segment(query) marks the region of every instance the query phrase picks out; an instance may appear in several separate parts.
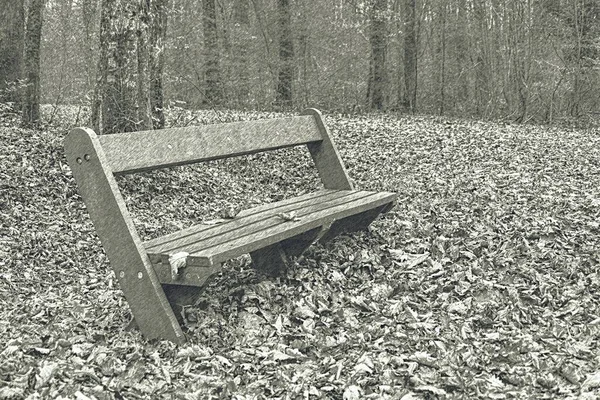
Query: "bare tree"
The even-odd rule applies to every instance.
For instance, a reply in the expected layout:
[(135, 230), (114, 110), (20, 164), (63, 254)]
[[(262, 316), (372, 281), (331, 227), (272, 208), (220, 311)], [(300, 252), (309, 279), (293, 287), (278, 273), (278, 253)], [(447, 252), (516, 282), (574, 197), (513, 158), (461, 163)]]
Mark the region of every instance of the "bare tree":
[[(456, 116), (546, 121), (593, 115), (600, 106), (600, 23), (600, 0), (386, 0), (294, 2), (290, 0), (172, 0), (139, 0), (52, 0), (44, 15), (44, 37), (42, 43), (42, 91), (45, 97), (67, 103), (80, 102), (95, 80), (99, 82), (92, 111), (97, 124), (104, 108), (114, 110), (137, 128), (147, 125), (148, 98), (154, 127), (163, 127), (163, 85), (170, 98), (194, 107), (218, 104), (225, 107), (285, 108), (302, 104), (337, 110), (383, 109), (392, 105), (409, 112), (425, 112)], [(0, 91), (20, 76), (13, 73), (21, 69), (5, 63), (19, 64), (18, 56), (6, 56), (23, 52), (7, 48), (19, 42), (5, 39), (19, 34), (19, 30), (6, 26), (19, 25), (19, 16), (5, 16), (26, 0), (0, 0), (0, 58), (7, 66), (0, 68)], [(120, 16), (100, 19), (98, 3), (114, 2)], [(94, 44), (101, 20), (119, 34)], [(107, 85), (118, 87), (115, 106), (109, 106)], [(141, 4), (150, 4), (149, 15), (143, 23)], [(382, 17), (385, 2), (392, 11)], [(97, 60), (101, 75), (93, 73)], [(384, 75), (394, 70), (393, 80)], [(395, 98), (394, 104), (388, 104), (387, 98)], [(169, 32), (165, 33), (168, 14)]]
[(291, 6), (289, 0), (278, 0), (277, 4), (278, 16), (279, 40), (279, 65), (276, 95), (276, 104), (283, 108), (291, 107), (293, 103), (293, 93), (294, 57), (294, 50), (292, 37), (291, 16)]
[(404, 97), (403, 106), (405, 111), (413, 113), (416, 111), (417, 101), (417, 64), (418, 50), (417, 46), (416, 11), (416, 0), (405, 0), (405, 17), (404, 56)]
[(166, 28), (165, 0), (102, 0), (102, 10), (100, 26), (100, 56), (98, 62), (97, 80), (92, 107), (92, 123), (97, 132), (108, 133), (123, 132), (147, 129), (152, 129), (154, 125), (152, 116), (158, 114), (156, 121), (157, 127), (164, 126), (164, 116), (161, 117), (162, 109), (162, 59), (160, 47), (165, 45), (163, 40)]
[(82, 0), (81, 7), (81, 21), (83, 29), (83, 38), (82, 48), (85, 59), (84, 64), (86, 83), (86, 89), (93, 88), (94, 86), (94, 79), (96, 71), (96, 67), (95, 62), (97, 58), (97, 36), (98, 32), (97, 21), (99, 16), (98, 0)]
[(167, 12), (168, 0), (151, 0), (151, 19), (149, 49), (149, 64), (150, 86), (150, 104), (154, 129), (164, 128), (165, 124), (164, 106), (163, 73), (165, 61), (165, 49), (167, 37)]
[(136, 19), (136, 33), (137, 41), (136, 45), (137, 57), (137, 74), (136, 78), (137, 96), (137, 119), (138, 125), (137, 129), (151, 130), (153, 127), (149, 91), (148, 73), (149, 65), (149, 46), (148, 42), (149, 38), (150, 14), (151, 0), (140, 0), (139, 5), (138, 15)]
[(367, 94), (369, 109), (382, 110), (384, 106), (385, 93), (385, 89), (387, 81), (386, 64), (387, 38), (387, 0), (374, 0), (371, 7), (371, 27), (370, 37), (371, 53)]
[(31, 0), (27, 15), (25, 38), (24, 68), (23, 73), (26, 85), (24, 90), (22, 119), (24, 124), (34, 124), (39, 122), (40, 116), (40, 50), (44, 4), (44, 0)]
[(234, 25), (233, 34), (235, 42), (234, 47), (233, 62), (234, 68), (238, 75), (237, 84), (237, 99), (238, 105), (246, 105), (249, 100), (250, 92), (250, 88), (249, 65), (248, 67), (250, 41), (248, 40), (250, 35), (250, 7), (249, 0), (235, 0), (233, 7), (233, 17)]
[(439, 75), (440, 73), (439, 84), (439, 104), (438, 111), (439, 115), (443, 115), (445, 110), (446, 92), (446, 68), (447, 46), (447, 37), (446, 39), (448, 6), (445, 1), (440, 1), (439, 20), (440, 18), (440, 62)]
[(215, 0), (203, 0), (203, 17), (204, 39), (205, 51), (206, 57), (205, 78), (204, 82), (205, 86), (205, 90), (204, 105), (209, 106), (216, 106), (221, 104), (222, 100), (222, 94), (220, 70), (220, 55), (218, 39), (217, 16)]
[(19, 93), (13, 89), (9, 89), (9, 85), (14, 85), (20, 79), (23, 59), (24, 37), (24, 16), (25, 12), (24, 4), (24, 0), (0, 0), (0, 102), (19, 102)]

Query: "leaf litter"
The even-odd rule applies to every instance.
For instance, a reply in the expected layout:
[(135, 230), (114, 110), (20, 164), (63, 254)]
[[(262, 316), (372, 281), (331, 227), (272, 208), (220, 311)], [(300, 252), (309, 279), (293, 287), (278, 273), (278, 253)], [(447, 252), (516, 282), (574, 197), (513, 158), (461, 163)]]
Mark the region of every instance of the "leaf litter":
[[(164, 341), (145, 341), (135, 329), (126, 329), (132, 317), (88, 217), (62, 153), (63, 127), (47, 127), (40, 131), (3, 127), (0, 138), (0, 399), (43, 398), (109, 399), (116, 398), (283, 398), (340, 398), (439, 399), (470, 398), (592, 399), (600, 397), (600, 280), (598, 244), (600, 240), (600, 132), (596, 129), (578, 130), (425, 117), (361, 116), (330, 116), (325, 117), (357, 188), (399, 192), (398, 206), (375, 222), (369, 232), (344, 235), (324, 245), (314, 245), (279, 278), (257, 277), (247, 256), (229, 261), (209, 283), (194, 306), (185, 308), (185, 328), (190, 342), (180, 347)], [(240, 210), (312, 191), (320, 186), (310, 158), (298, 148), (119, 178), (119, 183), (143, 241), (198, 223), (234, 218)], [(188, 116), (201, 123), (268, 118), (273, 114), (205, 111)], [(280, 217), (293, 222), (296, 216)]]

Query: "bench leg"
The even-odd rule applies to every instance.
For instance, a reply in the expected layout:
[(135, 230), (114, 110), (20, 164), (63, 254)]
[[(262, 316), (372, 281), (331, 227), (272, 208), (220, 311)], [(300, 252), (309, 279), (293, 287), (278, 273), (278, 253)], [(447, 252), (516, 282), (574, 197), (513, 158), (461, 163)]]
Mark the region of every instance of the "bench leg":
[[(186, 306), (194, 305), (199, 297), (204, 287), (202, 287), (175, 285), (163, 284), (163, 289), (175, 316), (180, 325), (184, 324), (183, 308)], [(139, 328), (136, 322), (135, 318), (133, 318), (126, 327), (126, 331), (132, 331)]]
[(302, 254), (318, 237), (321, 233), (323, 228), (319, 227), (310, 230), (304, 233), (285, 240), (281, 242), (283, 249), (288, 257), (296, 257)]
[(98, 138), (93, 131), (83, 128), (77, 128), (71, 132), (65, 142), (65, 153), (73, 174), (99, 237), (138, 326), (143, 334), (149, 339), (157, 338), (170, 340), (176, 343), (184, 343), (186, 339), (176, 318), (139, 237), (113, 174), (109, 168)]
[(278, 243), (269, 246), (252, 252), (250, 254), (254, 265), (257, 270), (263, 274), (269, 276), (276, 276), (281, 274), (287, 267), (287, 257), (282, 245), (279, 241)]
[(333, 222), (327, 231), (320, 237), (319, 241), (323, 243), (327, 242), (342, 233), (349, 233), (362, 230), (366, 230), (371, 223), (383, 212), (387, 212), (393, 207), (393, 203), (389, 203), (382, 206), (354, 215)]

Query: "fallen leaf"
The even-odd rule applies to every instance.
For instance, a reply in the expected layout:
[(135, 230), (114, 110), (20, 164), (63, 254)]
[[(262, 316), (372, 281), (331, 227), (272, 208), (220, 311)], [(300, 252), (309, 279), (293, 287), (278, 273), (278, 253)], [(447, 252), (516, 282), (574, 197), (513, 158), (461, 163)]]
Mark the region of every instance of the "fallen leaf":
[(222, 209), (219, 214), (221, 218), (228, 219), (233, 219), (241, 212), (241, 208), (237, 207), (238, 206), (229, 205)]
[(590, 391), (590, 390), (595, 388), (600, 387), (600, 371), (597, 372), (588, 376), (582, 385), (581, 388), (582, 391)]
[(361, 391), (359, 387), (355, 385), (351, 385), (344, 390), (343, 396), (343, 400), (359, 400), (361, 397)]
[(58, 369), (58, 363), (52, 362), (44, 362), (36, 378), (36, 383), (35, 387), (38, 389), (46, 385), (53, 377), (56, 373)]
[(285, 221), (295, 222), (300, 220), (302, 219), (297, 216), (297, 212), (296, 211), (292, 211), (288, 213), (280, 213), (276, 215), (281, 218)]
[(15, 387), (2, 387), (4, 388), (0, 388), (0, 400), (15, 400), (22, 399), (24, 396), (24, 390), (23, 388)]
[(414, 388), (415, 391), (428, 392), (432, 393), (438, 396), (446, 396), (446, 391), (444, 390), (431, 385), (422, 385)]

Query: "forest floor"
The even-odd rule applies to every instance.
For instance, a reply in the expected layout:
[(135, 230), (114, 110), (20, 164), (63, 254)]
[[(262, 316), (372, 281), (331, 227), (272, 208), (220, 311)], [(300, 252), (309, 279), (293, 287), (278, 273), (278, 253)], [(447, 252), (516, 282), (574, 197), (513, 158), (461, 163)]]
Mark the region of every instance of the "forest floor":
[[(146, 341), (137, 330), (126, 330), (131, 314), (91, 223), (63, 155), (62, 140), (74, 116), (66, 114), (64, 126), (33, 130), (18, 128), (8, 116), (0, 121), (0, 400), (28, 398), (101, 399), (268, 399), (600, 399), (600, 131), (512, 125), (431, 117), (361, 116), (325, 116), (357, 188), (398, 192), (398, 206), (372, 224), (370, 232), (340, 237), (328, 244), (312, 246), (280, 279), (257, 278), (247, 256), (232, 260), (208, 284), (198, 304), (185, 310), (188, 344), (177, 346), (165, 341)], [(227, 206), (249, 207), (318, 189), (319, 181), (307, 154), (298, 148), (117, 179), (143, 240), (216, 218)], [(176, 115), (176, 123), (220, 122), (270, 117), (275, 114), (202, 111)]]

